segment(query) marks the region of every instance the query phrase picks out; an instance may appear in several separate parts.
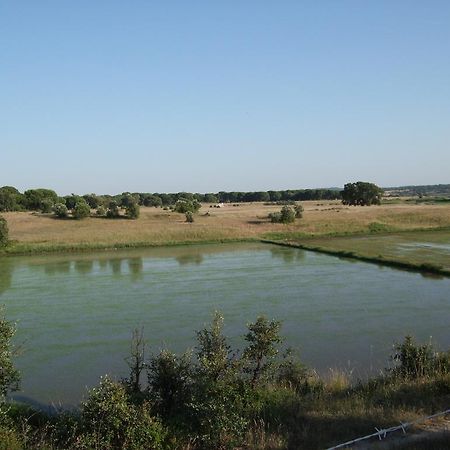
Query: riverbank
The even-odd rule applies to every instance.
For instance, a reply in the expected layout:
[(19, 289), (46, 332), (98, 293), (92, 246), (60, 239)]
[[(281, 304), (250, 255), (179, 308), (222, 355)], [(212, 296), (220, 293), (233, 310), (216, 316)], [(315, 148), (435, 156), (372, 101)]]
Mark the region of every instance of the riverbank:
[(183, 245), (263, 241), (292, 246), (336, 256), (357, 259), (362, 261), (442, 276), (450, 276), (450, 255), (445, 246), (450, 245), (450, 204), (393, 204), (370, 207), (349, 207), (332, 200), (331, 202), (304, 202), (304, 217), (289, 225), (271, 223), (267, 215), (280, 209), (278, 205), (252, 204), (226, 205), (222, 208), (213, 208), (205, 203), (193, 223), (186, 223), (183, 215), (157, 208), (143, 208), (139, 220), (111, 220), (95, 217), (91, 217), (81, 221), (56, 219), (53, 215), (27, 212), (6, 213), (12, 243), (0, 251), (0, 255), (30, 255), (52, 253), (68, 253)]

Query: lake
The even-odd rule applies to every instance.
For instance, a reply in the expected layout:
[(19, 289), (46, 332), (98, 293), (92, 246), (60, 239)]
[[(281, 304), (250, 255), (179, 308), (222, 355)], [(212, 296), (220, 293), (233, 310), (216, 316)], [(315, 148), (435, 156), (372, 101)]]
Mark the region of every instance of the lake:
[(147, 343), (147, 354), (166, 348), (180, 352), (195, 346), (195, 332), (209, 322), (216, 309), (225, 316), (225, 332), (234, 346), (242, 347), (246, 324), (261, 315), (283, 321), (282, 332), (286, 345), (298, 350), (303, 362), (323, 374), (335, 367), (349, 371), (356, 377), (368, 377), (388, 365), (393, 343), (410, 334), (423, 341), (431, 340), (440, 349), (450, 348), (450, 279), (429, 278), (418, 274), (286, 247), (256, 244), (203, 245), (78, 254), (0, 258), (0, 304), (5, 304), (7, 319), (17, 322), (16, 342), (22, 349), (15, 363), (22, 373), (22, 390), (13, 397), (32, 402), (76, 405), (86, 392), (86, 387), (95, 385), (101, 375), (109, 373), (117, 377), (128, 375), (126, 363), (133, 329), (143, 327)]

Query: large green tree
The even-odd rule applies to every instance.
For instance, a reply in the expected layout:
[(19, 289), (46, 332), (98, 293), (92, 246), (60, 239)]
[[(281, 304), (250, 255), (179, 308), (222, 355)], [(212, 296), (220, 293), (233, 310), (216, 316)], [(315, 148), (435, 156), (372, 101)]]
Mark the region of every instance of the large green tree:
[(342, 197), (342, 203), (347, 205), (358, 206), (358, 205), (362, 206), (379, 205), (381, 202), (381, 198), (383, 193), (382, 189), (372, 183), (359, 181), (355, 183), (349, 183), (345, 184), (344, 189), (341, 193)]

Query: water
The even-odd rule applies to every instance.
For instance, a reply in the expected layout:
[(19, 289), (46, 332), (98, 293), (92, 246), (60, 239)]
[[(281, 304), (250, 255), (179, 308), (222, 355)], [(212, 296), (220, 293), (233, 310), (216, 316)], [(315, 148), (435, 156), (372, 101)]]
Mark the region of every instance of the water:
[(225, 315), (225, 332), (234, 346), (242, 347), (246, 324), (262, 314), (283, 321), (282, 333), (287, 345), (299, 350), (301, 359), (324, 374), (331, 366), (351, 371), (355, 377), (365, 377), (388, 365), (393, 343), (410, 334), (426, 342), (432, 335), (435, 346), (442, 349), (450, 348), (450, 279), (433, 279), (417, 274), (295, 249), (262, 244), (232, 244), (120, 251), (78, 255), (1, 258), (0, 263), (0, 304), (5, 304), (8, 320), (17, 321), (16, 341), (23, 349), (15, 363), (22, 372), (22, 389), (15, 398), (44, 403), (77, 404), (89, 387), (96, 384), (100, 376), (109, 373), (118, 377), (128, 375), (124, 358), (128, 355), (132, 330), (142, 326), (148, 343), (147, 354), (165, 347), (178, 352), (195, 346), (195, 332), (209, 322), (215, 309)]

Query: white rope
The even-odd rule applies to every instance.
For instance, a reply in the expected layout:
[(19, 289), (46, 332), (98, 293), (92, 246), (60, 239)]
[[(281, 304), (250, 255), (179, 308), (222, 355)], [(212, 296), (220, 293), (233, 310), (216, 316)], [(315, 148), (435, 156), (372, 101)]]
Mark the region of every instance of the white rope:
[(358, 442), (372, 438), (377, 437), (381, 440), (386, 438), (387, 434), (395, 431), (402, 430), (405, 435), (406, 433), (406, 428), (410, 427), (414, 425), (437, 417), (445, 415), (450, 414), (450, 409), (425, 417), (416, 420), (412, 422), (406, 423), (402, 423), (398, 426), (382, 429), (375, 428), (377, 432), (363, 437), (357, 438), (347, 442), (338, 445), (333, 447), (328, 448), (325, 450), (333, 450), (347, 447)]

